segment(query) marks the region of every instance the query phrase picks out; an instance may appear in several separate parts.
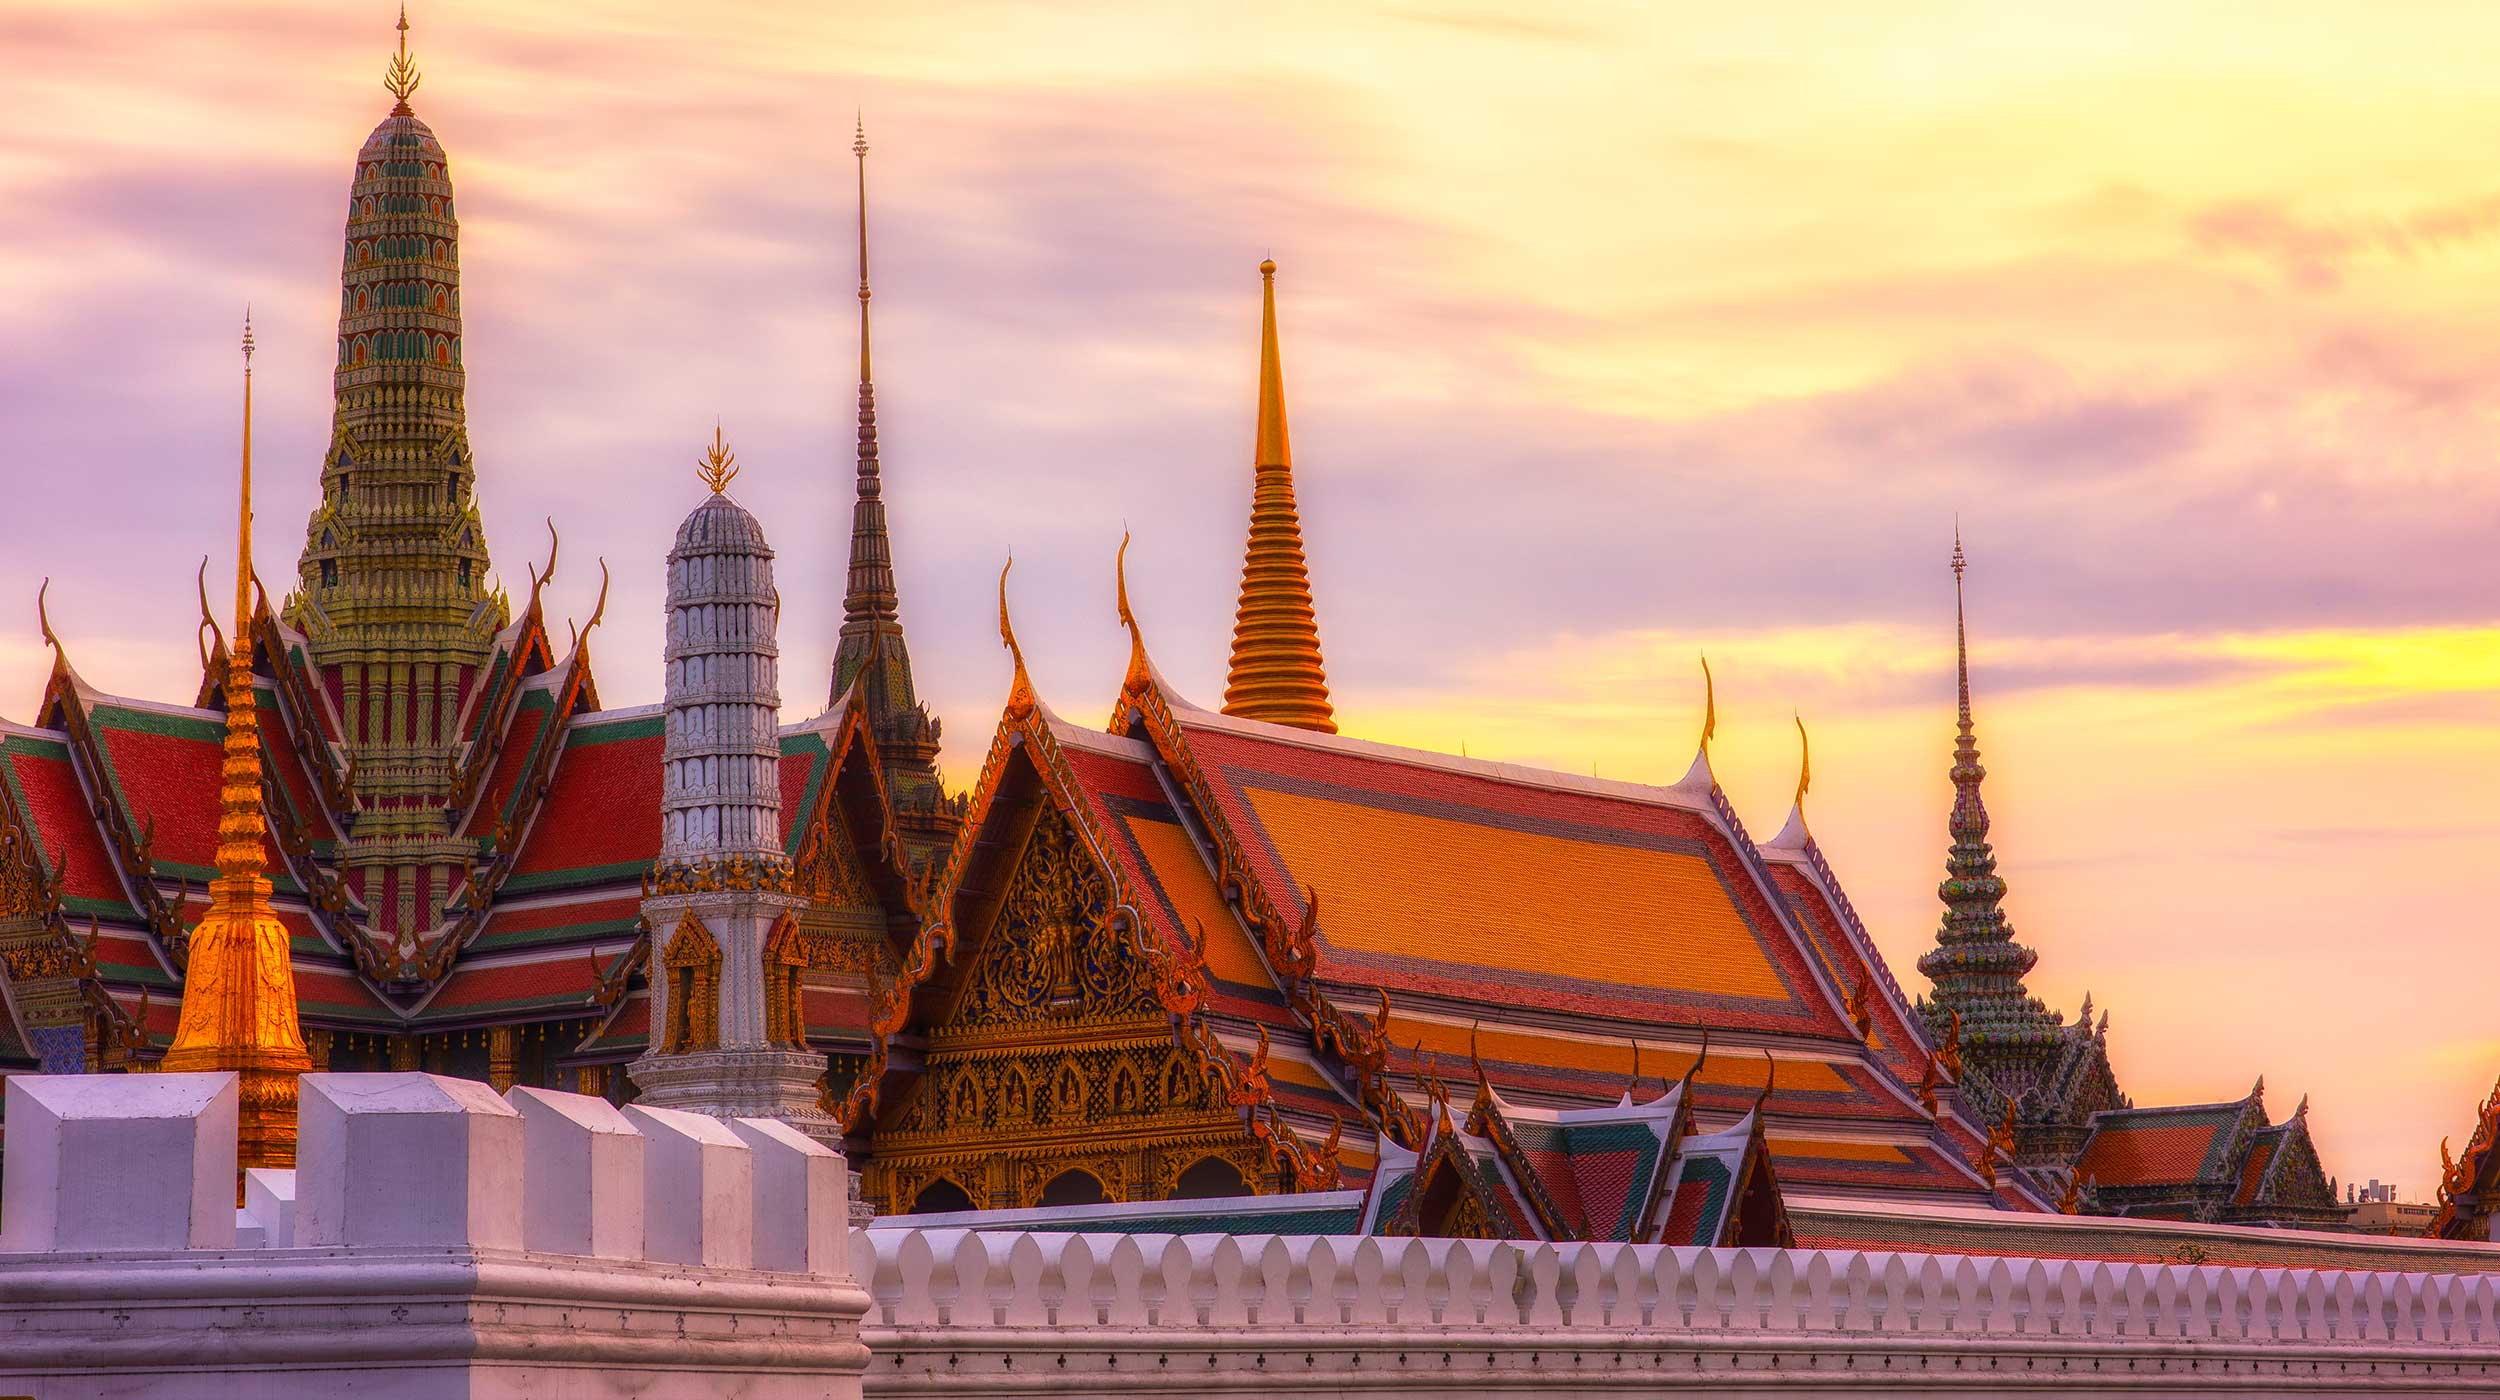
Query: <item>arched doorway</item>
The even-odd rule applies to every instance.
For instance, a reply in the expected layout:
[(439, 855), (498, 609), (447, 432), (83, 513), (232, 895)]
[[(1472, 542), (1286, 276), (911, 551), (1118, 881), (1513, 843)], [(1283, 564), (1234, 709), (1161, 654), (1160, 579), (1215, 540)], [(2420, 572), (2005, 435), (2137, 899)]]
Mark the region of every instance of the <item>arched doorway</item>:
[(1043, 1207), (1099, 1204), (1108, 1201), (1108, 1196), (1101, 1181), (1091, 1173), (1078, 1169), (1069, 1169), (1052, 1178), (1043, 1188), (1036, 1204)]

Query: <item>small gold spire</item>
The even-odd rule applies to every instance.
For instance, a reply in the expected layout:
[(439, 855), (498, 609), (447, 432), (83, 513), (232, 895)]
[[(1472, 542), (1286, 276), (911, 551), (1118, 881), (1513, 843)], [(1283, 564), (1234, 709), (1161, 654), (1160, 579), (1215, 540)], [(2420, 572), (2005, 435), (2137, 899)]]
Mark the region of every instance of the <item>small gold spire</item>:
[(1224, 713), (1335, 734), (1294, 493), (1277, 330), (1273, 260), (1260, 263), (1263, 285), (1262, 346), (1254, 461), (1254, 499), (1224, 706)]
[(386, 70), (385, 87), (397, 100), (397, 110), (407, 111), (408, 98), (421, 85), (422, 75), (414, 66), (407, 47), (407, 36), (409, 28), (404, 2), (401, 7), (397, 28), (399, 35), (397, 54)]
[(698, 475), (714, 494), (724, 494), (727, 486), (739, 473), (734, 453), (726, 445), (720, 425), (716, 422), (715, 435), (704, 458), (698, 461)]
[(239, 1161), (242, 1167), (290, 1167), (295, 1159), (297, 1077), (311, 1068), (299, 1025), (289, 935), (271, 908), (266, 866), (267, 827), (261, 804), (262, 774), (253, 672), (251, 529), (251, 336), (248, 313), (242, 346), (245, 360), (235, 625), (224, 688), (227, 707), (221, 768), (220, 811), (210, 907), (192, 933), (177, 1032), (159, 1068), (169, 1071), (235, 1071), (240, 1076)]

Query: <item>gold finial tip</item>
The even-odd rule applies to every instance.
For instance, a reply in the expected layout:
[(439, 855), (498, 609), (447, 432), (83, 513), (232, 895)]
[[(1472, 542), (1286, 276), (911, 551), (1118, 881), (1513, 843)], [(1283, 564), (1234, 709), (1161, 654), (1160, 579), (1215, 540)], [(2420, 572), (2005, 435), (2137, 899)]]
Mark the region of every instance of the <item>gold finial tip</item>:
[(716, 422), (715, 435), (704, 457), (698, 462), (698, 475), (715, 495), (724, 494), (727, 486), (739, 473), (734, 453), (727, 446), (720, 425)]
[(1262, 261), (1258, 268), (1263, 276), (1272, 278), (1277, 269), (1277, 264), (1271, 258)]
[(408, 98), (421, 84), (422, 75), (415, 67), (407, 51), (407, 34), (410, 28), (403, 3), (396, 27), (399, 33), (398, 51), (385, 72), (385, 87), (402, 107), (406, 106)]

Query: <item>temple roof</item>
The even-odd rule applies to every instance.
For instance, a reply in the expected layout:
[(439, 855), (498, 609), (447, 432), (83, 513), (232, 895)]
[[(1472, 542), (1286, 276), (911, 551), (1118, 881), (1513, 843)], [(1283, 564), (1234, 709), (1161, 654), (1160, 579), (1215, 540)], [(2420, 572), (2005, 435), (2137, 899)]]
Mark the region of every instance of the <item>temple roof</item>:
[(2248, 1118), (2255, 1112), (2257, 1125), (2263, 1125), (2262, 1108), (2255, 1097), (2224, 1103), (2110, 1110), (2095, 1116), (2093, 1131), (2077, 1161), (2077, 1174), (2100, 1187), (2158, 1186), (2220, 1181), (2229, 1177), (2243, 1127), (2256, 1131)]

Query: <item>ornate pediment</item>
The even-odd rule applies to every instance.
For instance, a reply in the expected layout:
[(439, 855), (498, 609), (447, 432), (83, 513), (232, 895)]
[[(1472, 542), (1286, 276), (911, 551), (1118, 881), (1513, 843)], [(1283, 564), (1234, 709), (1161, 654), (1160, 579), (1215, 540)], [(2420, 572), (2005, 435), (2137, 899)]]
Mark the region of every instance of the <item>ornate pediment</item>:
[(968, 970), (952, 1016), (934, 1035), (1055, 1026), (1097, 1026), (1124, 1020), (1165, 1024), (1151, 971), (1112, 923), (1110, 887), (1071, 825), (1054, 810), (1045, 809), (1024, 849), (994, 923)]

